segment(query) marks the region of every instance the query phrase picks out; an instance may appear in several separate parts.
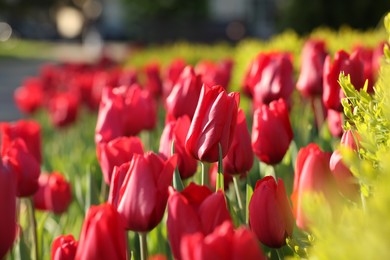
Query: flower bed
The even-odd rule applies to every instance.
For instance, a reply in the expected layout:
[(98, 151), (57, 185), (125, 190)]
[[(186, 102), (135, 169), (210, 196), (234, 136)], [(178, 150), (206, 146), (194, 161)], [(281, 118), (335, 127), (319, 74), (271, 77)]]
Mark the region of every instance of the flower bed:
[[(89, 259), (146, 259), (148, 255), (157, 259), (253, 259), (294, 257), (307, 258), (380, 258), (388, 255), (386, 239), (389, 227), (383, 220), (390, 215), (387, 205), (390, 194), (387, 189), (389, 165), (386, 159), (389, 152), (389, 90), (385, 87), (390, 79), (388, 62), (390, 55), (383, 31), (359, 32), (343, 29), (338, 32), (319, 30), (304, 39), (289, 31), (268, 41), (246, 40), (236, 46), (179, 44), (142, 50), (132, 55), (123, 67), (106, 57), (93, 64), (78, 63), (48, 64), (42, 67), (40, 75), (25, 80), (15, 92), (15, 103), (30, 119), (1, 124), (1, 145), (2, 161), (0, 169), (1, 216), (0, 227), (0, 257), (18, 258)], [(389, 30), (390, 20), (387, 15), (385, 26)]]

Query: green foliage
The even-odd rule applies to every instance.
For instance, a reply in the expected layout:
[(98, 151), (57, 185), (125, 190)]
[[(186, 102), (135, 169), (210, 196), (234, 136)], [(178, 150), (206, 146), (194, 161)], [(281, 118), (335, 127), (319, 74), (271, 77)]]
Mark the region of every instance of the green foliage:
[[(390, 94), (388, 87), (390, 80), (390, 56), (385, 53), (385, 59), (382, 65), (379, 79), (375, 86), (375, 94), (371, 95), (367, 94), (366, 89), (358, 91), (352, 85), (348, 76), (340, 75), (339, 82), (345, 93), (346, 97), (343, 103), (346, 119), (345, 127), (356, 130), (360, 138), (360, 146), (357, 154), (346, 151), (342, 151), (346, 162), (349, 166), (361, 185), (362, 203), (344, 203), (334, 210), (332, 216), (328, 217), (327, 210), (324, 202), (319, 201), (313, 196), (308, 199), (306, 208), (310, 214), (310, 218), (313, 222), (311, 229), (315, 238), (315, 242), (309, 250), (309, 258), (316, 259), (383, 259), (389, 256), (388, 238), (390, 234), (390, 226), (387, 220), (390, 214), (390, 210), (388, 206), (390, 202), (390, 191), (388, 187), (390, 180), (390, 163), (388, 159), (390, 155), (390, 138), (389, 134), (390, 114), (389, 98)], [(390, 35), (390, 15), (386, 15), (385, 24)]]

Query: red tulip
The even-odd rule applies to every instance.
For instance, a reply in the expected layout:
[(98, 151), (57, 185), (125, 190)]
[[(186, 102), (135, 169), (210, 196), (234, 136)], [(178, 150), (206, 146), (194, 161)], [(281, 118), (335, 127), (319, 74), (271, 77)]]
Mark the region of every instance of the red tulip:
[(58, 127), (62, 127), (67, 126), (75, 122), (77, 118), (79, 107), (79, 98), (72, 93), (62, 93), (56, 95), (50, 100), (49, 105), (49, 115), (51, 120), (54, 125)]
[(294, 89), (293, 74), (293, 67), (291, 57), (288, 53), (271, 53), (269, 62), (263, 69), (262, 71), (260, 80), (255, 84), (253, 91), (254, 105), (255, 109), (263, 104), (268, 104), (272, 101), (282, 98), (287, 101), (290, 100), (290, 97)]
[(104, 88), (102, 95), (95, 132), (95, 143), (108, 142), (120, 136), (129, 136), (138, 134), (141, 130), (150, 130), (154, 128), (157, 120), (156, 111), (156, 104), (153, 98), (148, 91), (142, 89), (137, 83), (129, 87), (125, 86), (112, 89), (108, 87)]
[(198, 163), (185, 149), (185, 141), (191, 122), (188, 116), (185, 115), (179, 118), (175, 121), (167, 122), (165, 126), (162, 134), (160, 139), (160, 143), (159, 152), (167, 158), (171, 155), (171, 149), (173, 140), (174, 142), (174, 151), (178, 156), (178, 168), (180, 175), (182, 179), (186, 179), (192, 176), (196, 173), (197, 169)]
[(224, 172), (231, 174), (241, 174), (245, 175), (252, 167), (253, 163), (253, 151), (251, 145), (251, 137), (248, 128), (244, 111), (239, 108), (238, 112), (236, 129), (231, 146), (226, 156), (223, 160), (223, 166)]
[(138, 137), (119, 137), (112, 140), (107, 143), (97, 143), (97, 155), (98, 159), (104, 178), (105, 182), (110, 186), (112, 173), (114, 166), (119, 166), (122, 164), (131, 160), (134, 153), (140, 154), (144, 153), (143, 145), (141, 139)]
[(291, 196), (292, 204), (297, 226), (303, 229), (307, 229), (309, 224), (302, 207), (303, 198), (305, 193), (312, 192), (322, 193), (329, 202), (332, 202), (334, 195), (334, 180), (329, 168), (329, 164), (331, 153), (321, 151), (317, 144), (312, 143), (307, 146), (299, 150), (296, 163), (294, 181), (293, 192)]
[[(116, 194), (111, 194), (111, 201), (117, 201), (116, 205), (119, 213), (125, 221), (126, 229), (138, 232), (146, 232), (152, 230), (161, 220), (163, 216), (167, 202), (168, 196), (168, 187), (172, 184), (173, 172), (176, 166), (177, 160), (176, 156), (172, 156), (166, 162), (153, 152), (149, 152), (144, 155), (134, 154), (125, 177), (112, 178), (112, 186), (115, 187)], [(123, 184), (119, 183), (123, 178)]]
[(216, 85), (221, 85), (225, 89), (227, 89), (230, 80), (232, 67), (233, 67), (233, 60), (227, 59), (217, 63), (207, 60), (203, 60), (198, 63), (195, 68), (196, 73), (200, 75), (204, 84), (210, 87)]
[(9, 146), (12, 141), (17, 138), (21, 138), (25, 143), (29, 152), (34, 156), (38, 163), (41, 163), (42, 159), (41, 144), (41, 130), (40, 125), (36, 121), (30, 120), (20, 120), (13, 123), (0, 123), (1, 139), (1, 154), (4, 156), (6, 150)]
[(151, 130), (155, 128), (157, 121), (157, 106), (155, 101), (152, 96), (151, 92), (142, 89), (140, 85), (134, 84), (126, 91), (125, 98), (125, 104), (123, 113), (124, 131), (124, 135), (135, 135), (144, 130)]
[(24, 141), (20, 138), (16, 138), (6, 149), (3, 155), (3, 159), (5, 163), (9, 168), (12, 173), (16, 175), (17, 183), (17, 197), (24, 197), (32, 195), (38, 190), (38, 180), (40, 173), (40, 166), (34, 156), (30, 154)]
[[(340, 150), (335, 150), (332, 154), (329, 164), (330, 169), (333, 175), (339, 190), (343, 195), (352, 200), (356, 200), (358, 198), (360, 185), (359, 187), (358, 181), (353, 175), (349, 168), (344, 164)], [(357, 151), (357, 144), (356, 142), (359, 138), (357, 132), (353, 132), (350, 130), (343, 132), (340, 145), (342, 147), (351, 149)]]
[(271, 55), (270, 55), (263, 53), (259, 53), (251, 62), (248, 67), (243, 81), (242, 86), (243, 91), (247, 96), (252, 97), (253, 97), (254, 93), (254, 89), (257, 84), (261, 79), (264, 68), (270, 63)]
[(230, 221), (226, 221), (216, 228), (213, 233), (206, 236), (201, 233), (197, 233), (185, 236), (181, 243), (181, 259), (186, 260), (218, 259), (235, 260), (241, 259), (252, 260), (258, 260), (267, 259), (264, 255), (253, 233), (245, 227), (240, 227), (235, 231), (232, 224)]
[(125, 179), (130, 166), (131, 161), (124, 163), (119, 166), (114, 166), (110, 186), (109, 194), (108, 199), (107, 201), (116, 208), (118, 207), (119, 194), (120, 194), (121, 187)]
[(160, 97), (162, 94), (162, 81), (160, 75), (160, 67), (158, 63), (150, 63), (145, 66), (144, 71), (145, 71), (146, 79), (145, 88), (155, 97)]
[(210, 162), (214, 162), (218, 161), (219, 155), (219, 143), (222, 149), (222, 157), (225, 157), (233, 140), (236, 124), (239, 99), (239, 93), (235, 92), (227, 94), (221, 85), (212, 87), (203, 86), (198, 103), (186, 140), (186, 149), (192, 156), (198, 160)]
[(255, 154), (260, 160), (268, 164), (277, 164), (282, 160), (289, 147), (290, 143), (293, 138), (293, 133), (289, 119), (289, 115), (286, 103), (283, 99), (271, 102), (268, 106), (264, 104), (259, 108), (255, 110), (253, 118), (252, 135), (252, 147)]
[(339, 137), (341, 136), (343, 132), (342, 124), (342, 113), (332, 109), (328, 109), (327, 113), (327, 117), (328, 127), (331, 134), (335, 137)]
[(222, 192), (220, 191), (213, 193), (209, 188), (191, 183), (181, 192), (177, 192), (172, 189), (168, 202), (168, 216), (167, 223), (168, 237), (173, 255), (174, 255), (175, 259), (180, 259), (180, 244), (185, 235), (192, 234), (199, 232), (204, 235), (212, 233), (215, 228), (227, 220), (231, 221), (225, 198)]
[(31, 114), (38, 110), (38, 109), (42, 107), (44, 100), (44, 93), (42, 81), (38, 78), (29, 78), (24, 81), (22, 86), (18, 87), (14, 92), (14, 100), (16, 105), (20, 111), (26, 114)]
[(323, 69), (324, 63), (327, 53), (325, 49), (325, 41), (313, 39), (308, 39), (305, 43), (301, 53), (301, 68), (299, 76), (296, 87), (303, 96), (308, 97), (321, 96), (323, 91)]
[(373, 92), (373, 87), (375, 79), (375, 72), (373, 67), (374, 65), (373, 60), (374, 50), (373, 48), (365, 47), (358, 45), (354, 47), (354, 52), (356, 52), (360, 59), (363, 64), (364, 70), (364, 80), (368, 80), (368, 92), (371, 93)]
[(0, 220), (0, 260), (4, 257), (12, 246), (15, 238), (17, 229), (16, 228), (16, 177), (13, 173), (8, 170), (6, 166), (0, 161)]
[(273, 176), (267, 176), (257, 182), (257, 183), (249, 204), (249, 219), (250, 227), (262, 243), (269, 247), (278, 248), (286, 244), (286, 238), (292, 234), (294, 223), (294, 219), (292, 214), (292, 210), (287, 197), (285, 187), (282, 179), (278, 179), (277, 184)]
[(191, 119), (195, 112), (202, 86), (202, 83), (200, 75), (196, 75), (195, 72), (191, 66), (187, 66), (183, 71), (180, 76), (169, 95), (166, 99), (165, 104), (168, 114), (174, 118), (177, 118), (184, 115), (188, 115)]
[(182, 73), (182, 72), (186, 66), (186, 62), (182, 59), (181, 58), (177, 58), (172, 61), (168, 67), (165, 72), (165, 79), (163, 83), (163, 96), (166, 97), (170, 94), (173, 87), (176, 83)]
[(338, 110), (336, 111), (342, 112), (341, 98), (344, 96), (343, 92), (338, 82), (340, 72), (344, 72), (345, 76), (349, 74), (351, 78), (351, 82), (357, 90), (363, 87), (365, 79), (364, 78), (364, 64), (361, 60), (357, 52), (355, 52), (350, 55), (346, 52), (342, 50), (335, 53), (333, 64), (331, 61), (331, 57), (328, 55), (325, 60), (323, 74), (324, 83), (323, 88), (323, 102), (328, 109)]
[(123, 136), (124, 129), (123, 122), (123, 109), (124, 105), (123, 98), (119, 90), (123, 89), (112, 89), (106, 86), (103, 90), (100, 104), (95, 132), (95, 143), (108, 142), (120, 136)]
[(122, 260), (127, 259), (127, 248), (126, 235), (121, 218), (113, 206), (109, 204), (103, 204), (98, 206), (92, 206), (88, 211), (82, 228), (75, 258), (76, 260), (87, 259), (120, 259)]
[(73, 260), (75, 259), (76, 251), (78, 246), (78, 242), (76, 241), (72, 235), (61, 235), (54, 239), (52, 246), (51, 253), (51, 260)]
[(35, 207), (38, 209), (51, 211), (56, 214), (60, 214), (66, 211), (72, 200), (71, 185), (59, 172), (53, 172), (50, 174), (44, 173), (40, 175), (39, 180), (39, 189), (34, 195), (33, 199)]

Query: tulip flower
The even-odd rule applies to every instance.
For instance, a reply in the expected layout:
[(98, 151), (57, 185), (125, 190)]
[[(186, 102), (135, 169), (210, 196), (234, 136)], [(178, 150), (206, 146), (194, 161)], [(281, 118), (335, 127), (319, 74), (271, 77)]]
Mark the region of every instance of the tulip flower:
[(253, 194), (249, 203), (249, 219), (250, 227), (260, 241), (265, 245), (272, 248), (278, 248), (286, 244), (286, 238), (292, 235), (294, 220), (291, 207), (288, 200), (283, 180), (279, 178), (277, 184), (273, 176), (267, 176), (257, 182)]
[(144, 153), (143, 145), (141, 139), (138, 137), (127, 137), (124, 136), (113, 139), (107, 143), (97, 143), (97, 155), (98, 159), (104, 178), (105, 182), (110, 186), (112, 173), (114, 166), (119, 166), (124, 163), (131, 160), (134, 153), (140, 154)]
[(144, 130), (153, 130), (157, 123), (157, 105), (150, 91), (142, 89), (140, 85), (134, 84), (125, 92), (125, 104), (123, 113), (124, 131), (124, 135), (135, 135)]
[(216, 228), (213, 233), (206, 235), (201, 233), (197, 233), (185, 236), (180, 246), (181, 250), (181, 259), (186, 260), (218, 259), (223, 259), (227, 260), (232, 259), (243, 259), (258, 260), (267, 259), (264, 255), (259, 245), (256, 240), (255, 236), (251, 231), (244, 227), (240, 227), (235, 231), (232, 224), (230, 221), (226, 221)]
[(72, 200), (71, 185), (64, 177), (63, 175), (58, 172), (53, 172), (50, 174), (46, 173), (42, 173), (39, 178), (39, 187), (37, 192), (33, 195), (34, 206), (38, 209), (51, 211), (56, 214), (60, 214), (66, 211)]
[(29, 78), (24, 81), (22, 86), (18, 87), (14, 92), (14, 100), (16, 105), (20, 111), (26, 114), (31, 114), (35, 112), (43, 106), (44, 98), (44, 94), (43, 85), (42, 81), (38, 78)]
[(158, 63), (150, 63), (145, 66), (144, 71), (146, 76), (146, 80), (145, 87), (152, 95), (152, 96), (157, 97), (161, 96), (162, 92), (162, 81), (160, 75), (160, 67)]
[(301, 68), (299, 76), (296, 87), (303, 96), (308, 97), (321, 96), (323, 91), (323, 69), (324, 63), (327, 53), (325, 49), (325, 43), (323, 40), (309, 39), (305, 43), (301, 53)]
[(251, 62), (248, 67), (246, 71), (242, 85), (242, 89), (245, 94), (250, 97), (253, 97), (254, 93), (254, 89), (257, 83), (260, 81), (264, 68), (269, 64), (271, 56), (264, 53), (259, 53)]
[(236, 128), (232, 143), (228, 153), (223, 159), (223, 166), (224, 172), (231, 174), (241, 174), (245, 175), (252, 167), (253, 163), (253, 151), (251, 145), (251, 137), (248, 128), (244, 111), (239, 108), (238, 112)]
[(76, 121), (78, 113), (79, 107), (79, 99), (72, 93), (62, 93), (56, 95), (50, 100), (49, 105), (49, 115), (52, 122), (56, 127), (62, 127), (67, 126)]
[(228, 88), (229, 83), (233, 66), (233, 61), (230, 59), (226, 59), (217, 63), (207, 60), (203, 60), (198, 63), (195, 68), (196, 73), (200, 75), (204, 84), (210, 87), (216, 85), (221, 85), (224, 89)]
[(111, 259), (113, 260), (118, 259), (122, 260), (127, 259), (127, 248), (126, 235), (121, 218), (113, 206), (109, 204), (103, 204), (98, 206), (91, 206), (86, 215), (82, 228), (75, 258), (76, 260), (87, 259)]
[(178, 192), (171, 189), (168, 204), (168, 214), (167, 223), (168, 237), (173, 255), (176, 259), (180, 259), (180, 244), (184, 236), (188, 234), (192, 234), (199, 232), (204, 235), (212, 233), (215, 228), (227, 220), (231, 221), (225, 198), (221, 191), (214, 193), (207, 187), (190, 183), (183, 191)]
[(16, 176), (12, 172), (8, 170), (6, 166), (0, 161), (0, 220), (0, 260), (4, 257), (12, 246), (17, 232), (16, 223)]
[(272, 101), (282, 98), (288, 102), (292, 93), (294, 89), (293, 74), (293, 67), (291, 57), (288, 53), (269, 53), (269, 61), (262, 70), (260, 80), (256, 84), (253, 89), (253, 93), (254, 105), (255, 109), (263, 104), (268, 104)]
[(331, 134), (335, 137), (339, 137), (341, 136), (343, 132), (342, 124), (342, 113), (332, 109), (328, 109), (327, 113), (327, 117), (328, 127)]
[(168, 114), (174, 118), (177, 118), (181, 116), (186, 115), (192, 118), (195, 112), (202, 86), (202, 83), (200, 75), (196, 75), (194, 70), (191, 66), (187, 66), (180, 75), (176, 83), (173, 87), (168, 97), (166, 98), (165, 105)]
[(12, 141), (17, 138), (21, 138), (25, 143), (29, 152), (33, 155), (39, 164), (42, 162), (41, 141), (41, 130), (40, 125), (36, 121), (30, 120), (19, 120), (13, 123), (8, 123), (4, 122), (0, 124), (1, 140), (1, 154), (4, 156), (6, 150), (9, 146)]
[[(111, 201), (116, 201), (116, 206), (119, 213), (124, 219), (126, 229), (138, 232), (146, 232), (152, 230), (162, 219), (168, 199), (168, 187), (172, 184), (173, 173), (177, 163), (177, 157), (174, 155), (165, 161), (155, 153), (149, 152), (143, 155), (134, 154), (125, 177), (117, 178), (112, 178), (112, 187), (118, 187), (112, 191), (117, 191), (116, 195), (110, 193)], [(123, 178), (123, 184), (119, 183)]]
[(16, 175), (17, 183), (17, 197), (24, 197), (32, 195), (38, 190), (38, 180), (40, 173), (40, 165), (32, 154), (30, 154), (24, 141), (20, 138), (15, 138), (6, 149), (3, 155), (3, 159), (5, 163), (9, 168), (12, 173)]
[(156, 105), (155, 101), (149, 92), (142, 89), (140, 85), (134, 83), (131, 87), (124, 86), (112, 89), (108, 87), (103, 89), (102, 95), (95, 132), (95, 143), (108, 142), (120, 136), (129, 136), (136, 135), (143, 130), (150, 130), (154, 128), (157, 120), (156, 111)]
[(187, 135), (191, 122), (188, 116), (185, 115), (179, 118), (175, 121), (167, 122), (165, 126), (160, 139), (160, 143), (159, 152), (167, 158), (171, 155), (172, 142), (174, 142), (174, 153), (178, 155), (178, 168), (180, 175), (182, 179), (186, 179), (192, 176), (196, 173), (197, 169), (198, 163), (185, 149), (185, 139)]
[(283, 99), (279, 99), (270, 103), (269, 106), (264, 104), (262, 106), (255, 110), (253, 117), (252, 136), (251, 135), (252, 143), (252, 147), (255, 154), (262, 162), (273, 165), (279, 163), (283, 158), (289, 147), (290, 143), (293, 138), (293, 133), (289, 119), (289, 115), (286, 103)]
[(368, 80), (368, 90), (366, 90), (370, 93), (373, 93), (373, 87), (375, 79), (374, 62), (373, 63), (374, 55), (374, 48), (364, 47), (360, 45), (356, 45), (353, 49), (354, 52), (356, 52), (360, 59), (363, 64), (364, 70), (364, 80)]
[(336, 52), (333, 63), (330, 56), (328, 55), (325, 60), (323, 74), (324, 85), (323, 86), (323, 102), (328, 109), (338, 110), (336, 111), (342, 112), (341, 98), (344, 96), (341, 88), (338, 82), (340, 72), (344, 72), (345, 76), (349, 74), (351, 78), (351, 82), (357, 90), (363, 87), (365, 79), (364, 78), (364, 64), (356, 51), (350, 55), (346, 52), (342, 50)]
[(222, 86), (215, 86), (211, 87), (203, 86), (201, 92), (197, 107), (186, 139), (186, 149), (195, 159), (208, 162), (214, 162), (218, 161), (219, 155), (219, 145), (222, 149), (222, 158), (225, 157), (233, 140), (236, 124), (239, 101), (239, 93), (235, 92), (227, 94)]
[(166, 98), (171, 92), (173, 87), (176, 83), (183, 71), (186, 66), (186, 62), (182, 59), (181, 58), (177, 58), (172, 61), (166, 70), (165, 73), (163, 84), (163, 97)]
[(55, 238), (52, 244), (51, 255), (51, 260), (73, 260), (75, 259), (76, 251), (78, 246), (78, 242), (76, 241), (72, 235), (62, 235)]
[(328, 152), (323, 152), (316, 144), (312, 143), (307, 146), (299, 150), (295, 168), (293, 191), (291, 198), (293, 206), (293, 212), (296, 220), (296, 224), (299, 228), (306, 229), (308, 228), (308, 220), (305, 215), (302, 203), (305, 194), (309, 192), (322, 193), (327, 200), (327, 201), (332, 202), (334, 198), (334, 180), (331, 172), (329, 168), (329, 163), (331, 154)]
[[(343, 162), (341, 153), (339, 148), (332, 153), (329, 164), (330, 169), (333, 175), (339, 190), (344, 196), (352, 200), (356, 200), (358, 196), (359, 192), (359, 186), (358, 181), (353, 175), (349, 168)], [(352, 130), (348, 130), (343, 133), (341, 140), (340, 147), (348, 149), (357, 150), (357, 144), (356, 142), (359, 138), (357, 132), (352, 133)]]

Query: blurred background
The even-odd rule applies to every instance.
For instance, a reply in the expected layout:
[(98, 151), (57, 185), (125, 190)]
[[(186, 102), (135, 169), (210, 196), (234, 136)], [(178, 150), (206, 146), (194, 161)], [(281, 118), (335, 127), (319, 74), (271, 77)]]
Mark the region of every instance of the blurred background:
[(229, 41), (234, 43), (245, 37), (255, 37), (265, 39), (277, 33), (291, 28), (298, 33), (303, 35), (310, 32), (317, 27), (328, 27), (336, 29), (345, 25), (358, 29), (374, 28), (379, 24), (382, 17), (390, 7), (390, 1), (386, 0), (270, 0), (196, 0), (192, 1), (174, 0), (25, 0), (0, 0), (0, 41), (4, 41), (11, 37), (33, 39), (77, 41), (82, 42), (98, 42), (102, 40), (121, 41), (131, 41), (142, 44), (153, 43), (163, 43), (182, 40), (201, 42)]

